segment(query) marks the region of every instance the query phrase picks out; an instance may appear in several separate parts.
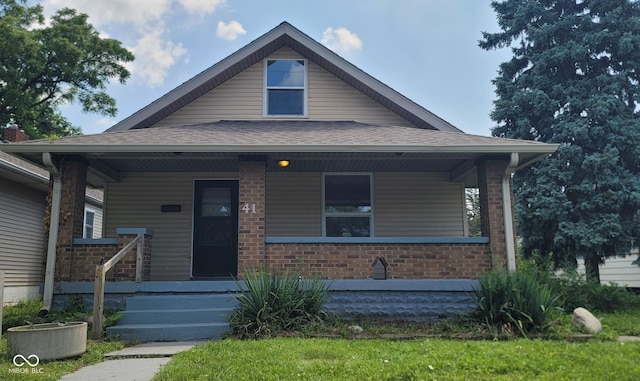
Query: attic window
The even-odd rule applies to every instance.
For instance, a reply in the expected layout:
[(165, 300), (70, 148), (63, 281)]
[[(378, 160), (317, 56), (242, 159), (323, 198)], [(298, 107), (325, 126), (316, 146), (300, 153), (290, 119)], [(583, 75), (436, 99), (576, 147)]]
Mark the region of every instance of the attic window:
[(265, 112), (267, 116), (302, 116), (306, 115), (306, 60), (281, 59), (283, 60), (267, 60), (265, 71), (266, 80), (265, 99)]

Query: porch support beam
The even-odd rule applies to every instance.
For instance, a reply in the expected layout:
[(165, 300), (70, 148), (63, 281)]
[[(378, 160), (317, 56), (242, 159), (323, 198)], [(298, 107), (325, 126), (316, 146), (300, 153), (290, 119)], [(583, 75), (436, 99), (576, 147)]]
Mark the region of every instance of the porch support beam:
[(510, 162), (505, 170), (502, 182), (502, 194), (504, 217), (505, 245), (507, 261), (507, 267), (508, 271), (516, 272), (516, 256), (515, 233), (515, 229), (513, 215), (512, 190), (512, 175), (517, 167), (519, 162), (519, 154), (515, 152), (511, 154)]

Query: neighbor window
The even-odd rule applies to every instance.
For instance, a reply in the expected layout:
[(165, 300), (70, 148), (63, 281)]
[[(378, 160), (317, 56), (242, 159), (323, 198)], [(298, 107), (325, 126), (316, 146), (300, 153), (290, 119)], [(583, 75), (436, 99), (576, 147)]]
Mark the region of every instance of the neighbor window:
[(324, 232), (326, 237), (372, 237), (372, 219), (371, 176), (367, 174), (325, 174), (324, 179)]
[(265, 110), (266, 115), (271, 116), (302, 116), (306, 114), (305, 110), (306, 98), (306, 85), (305, 60), (300, 60), (285, 59), (283, 60), (267, 60), (265, 72), (266, 77)]
[(94, 225), (95, 217), (95, 211), (90, 209), (85, 209), (84, 223), (84, 227), (83, 238), (85, 238), (89, 239), (93, 238)]

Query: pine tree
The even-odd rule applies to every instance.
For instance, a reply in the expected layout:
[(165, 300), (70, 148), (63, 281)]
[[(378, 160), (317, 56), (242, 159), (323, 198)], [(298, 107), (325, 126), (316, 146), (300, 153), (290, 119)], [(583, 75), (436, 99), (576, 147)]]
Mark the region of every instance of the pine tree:
[(511, 47), (514, 57), (500, 66), (495, 83), (497, 96), (491, 116), (498, 125), (491, 131), (494, 136), (541, 141), (560, 144), (559, 150), (550, 157), (516, 174), (514, 178), (517, 224), (525, 256), (552, 256), (557, 265), (584, 257), (588, 277), (599, 277), (599, 265), (608, 257), (627, 254), (640, 237), (640, 118), (638, 101), (640, 96), (640, 4), (633, 0), (508, 0), (491, 2), (502, 32), (484, 34), (479, 46), (486, 50)]

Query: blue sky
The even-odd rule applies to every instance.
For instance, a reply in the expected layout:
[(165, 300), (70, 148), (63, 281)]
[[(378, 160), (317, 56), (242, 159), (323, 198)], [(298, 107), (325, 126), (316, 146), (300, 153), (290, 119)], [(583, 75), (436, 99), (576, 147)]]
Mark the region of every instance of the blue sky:
[(89, 20), (102, 34), (119, 40), (136, 55), (136, 60), (129, 68), (133, 74), (125, 85), (111, 84), (107, 91), (116, 99), (119, 112), (115, 118), (81, 113), (76, 105), (65, 105), (60, 109), (72, 123), (81, 127), (85, 134), (99, 133), (138, 110), (283, 22), (287, 21), (314, 39), (321, 42), (361, 69), (467, 133), (489, 136), (494, 123), (489, 116), (495, 96), (491, 80), (496, 77), (499, 63), (510, 59), (510, 50), (484, 51), (477, 46), (482, 31), (497, 32), (498, 28), (489, 0), (237, 0), (45, 0), (28, 2), (42, 4), (48, 16), (61, 7), (70, 7), (89, 15)]

